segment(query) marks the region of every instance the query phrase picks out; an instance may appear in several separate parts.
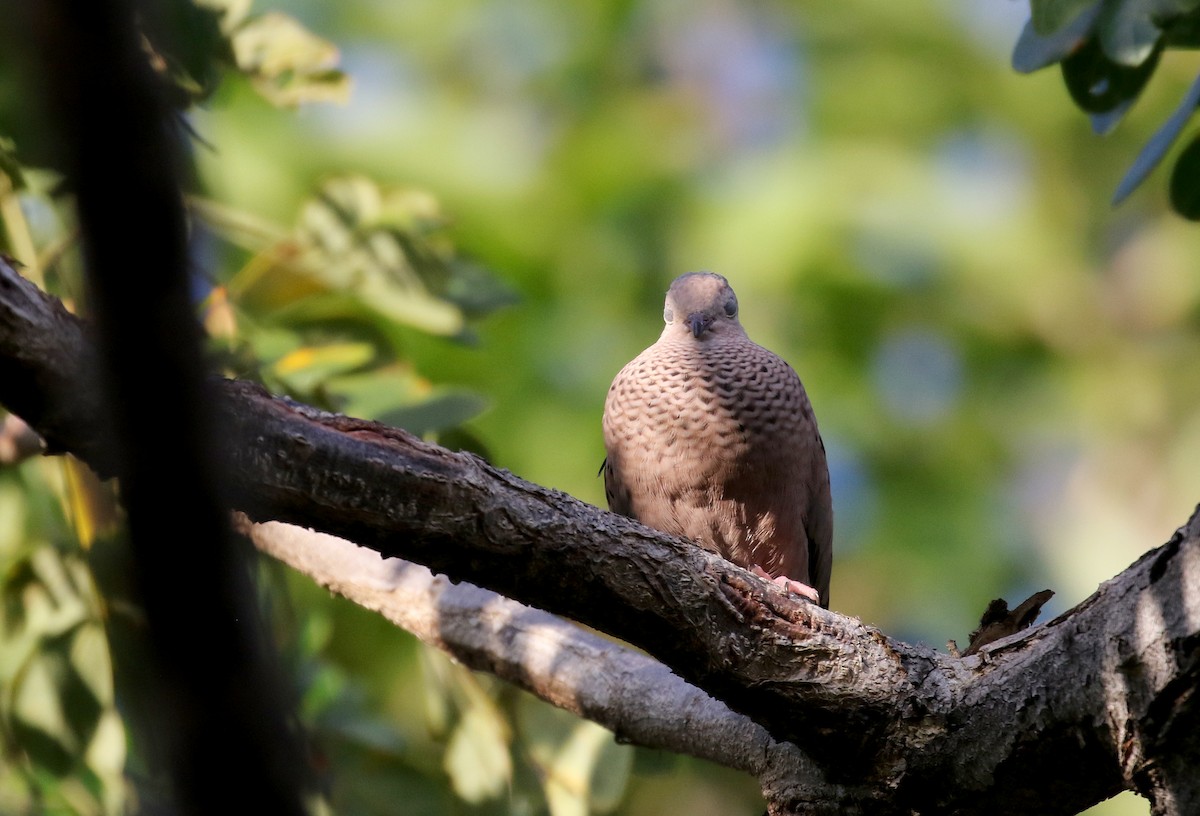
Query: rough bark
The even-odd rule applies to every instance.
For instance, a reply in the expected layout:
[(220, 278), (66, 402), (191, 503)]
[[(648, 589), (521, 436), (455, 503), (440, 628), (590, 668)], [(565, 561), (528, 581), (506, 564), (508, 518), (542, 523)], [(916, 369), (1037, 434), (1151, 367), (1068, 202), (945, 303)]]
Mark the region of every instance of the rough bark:
[(747, 772), (762, 782), (766, 800), (803, 803), (809, 812), (823, 804), (851, 802), (878, 795), (874, 791), (831, 785), (814, 762), (789, 743), (773, 740), (765, 729), (675, 675), (665, 665), (634, 650), (547, 613), (462, 581), (456, 584), (418, 564), (393, 558), (383, 559), (377, 552), (338, 538), (278, 522), (255, 524), (240, 513), (236, 527), (261, 551), (307, 575), (322, 586), (380, 614), (433, 647), (444, 650), (469, 668), (494, 674), (563, 709), (608, 727), (621, 742), (686, 754)]
[[(274, 397), (247, 383), (225, 382), (222, 387), (223, 428), (235, 451), (226, 471), (238, 505), (256, 520), (278, 519), (324, 531), (592, 626), (643, 648), (692, 683), (762, 725), (776, 741), (793, 743), (812, 759), (829, 785), (843, 792), (874, 792), (820, 805), (775, 796), (774, 812), (1072, 814), (1127, 787), (1146, 793), (1163, 815), (1194, 812), (1195, 782), (1186, 769), (1198, 762), (1195, 694), (1200, 627), (1200, 524), (1194, 523), (1100, 588), (1095, 595), (1054, 621), (983, 647), (979, 654), (960, 659), (895, 640), (859, 622), (784, 595), (769, 584), (691, 545), (515, 477), (469, 454), (451, 453), (392, 428), (326, 413)], [(8, 302), (46, 298), (0, 265), (0, 360), (17, 353), (22, 338), (58, 329), (54, 305)], [(44, 428), (39, 415), (24, 416), (39, 432), (56, 431), (53, 445), (78, 453), (103, 470), (91, 418), (52, 401), (57, 422)], [(73, 343), (40, 336), (41, 368), (73, 372), (83, 349)], [(0, 380), (0, 401), (17, 409), (15, 394), (34, 383)]]

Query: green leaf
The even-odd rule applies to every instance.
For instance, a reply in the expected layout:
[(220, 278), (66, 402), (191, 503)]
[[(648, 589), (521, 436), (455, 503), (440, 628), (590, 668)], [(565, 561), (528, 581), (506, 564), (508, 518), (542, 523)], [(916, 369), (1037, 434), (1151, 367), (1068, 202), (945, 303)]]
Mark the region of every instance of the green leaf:
[(502, 308), (514, 305), (520, 302), (521, 298), (515, 291), (482, 267), (469, 261), (455, 260), (450, 263), (452, 274), (446, 286), (445, 297), (456, 305), (469, 317), (480, 317)]
[[(123, 774), (127, 757), (127, 736), (123, 720), (114, 708), (107, 708), (100, 716), (92, 739), (85, 754), (87, 765), (103, 779), (110, 798), (120, 798), (123, 794)], [(109, 812), (121, 812), (118, 808)]]
[(249, 16), (249, 12), (252, 5), (252, 0), (194, 0), (197, 6), (210, 9), (216, 12), (220, 21), (222, 32), (231, 33)]
[(276, 106), (291, 107), (304, 103), (326, 101), (344, 102), (348, 99), (351, 88), (350, 78), (335, 68), (339, 58), (338, 50), (332, 43), (315, 35), (290, 16), (277, 12), (270, 12), (248, 20), (237, 28), (232, 37), (233, 52), (238, 67), (251, 76), (255, 89)]
[(577, 768), (588, 767), (589, 812), (603, 813), (615, 810), (623, 799), (626, 792), (633, 762), (634, 750), (631, 746), (618, 744), (612, 733), (597, 724), (587, 721), (581, 721), (561, 756), (563, 764), (570, 763)]
[(26, 556), (15, 561), (9, 565), (0, 582), (0, 593), (3, 599), (3, 615), (2, 620), (4, 629), (11, 632), (21, 629), (26, 623), (28, 596), (27, 590), (38, 583), (39, 579), (30, 558)]
[(452, 304), (430, 296), (426, 293), (399, 289), (387, 280), (379, 276), (370, 276), (358, 281), (354, 290), (363, 301), (390, 318), (434, 334), (453, 335), (462, 331), (464, 324), (463, 313)]
[(1081, 46), (1090, 33), (1101, 8), (1098, 4), (1088, 8), (1068, 25), (1048, 35), (1039, 34), (1033, 24), (1032, 20), (1026, 22), (1015, 46), (1012, 57), (1012, 68), (1022, 73), (1030, 73), (1060, 61), (1068, 56)]
[(322, 736), (335, 736), (381, 757), (401, 758), (408, 746), (404, 736), (386, 719), (373, 716), (369, 713), (363, 714), (336, 711), (322, 717), (320, 723)]
[(421, 435), (453, 428), (476, 416), (488, 407), (489, 401), (472, 391), (458, 388), (436, 386), (407, 366), (390, 365), (380, 368), (332, 378), (324, 384), (338, 411), (357, 417), (376, 420)]
[(435, 737), (440, 737), (446, 734), (450, 728), (454, 711), (452, 696), (452, 688), (457, 682), (453, 667), (448, 657), (432, 649), (418, 650), (418, 662), (422, 679), (421, 685), (423, 710), (426, 730)]
[[(80, 655), (72, 653), (77, 636), (91, 627), (85, 626), (43, 639), (36, 650), (32, 652), (12, 681), (12, 726), (35, 761), (57, 773), (66, 773), (89, 743), (104, 709), (93, 688), (78, 672), (72, 660)], [(86, 655), (92, 647), (85, 644), (81, 654)]]
[(509, 737), (507, 725), (493, 705), (476, 704), (466, 709), (451, 735), (444, 758), (444, 767), (457, 794), (472, 805), (498, 797), (505, 791), (512, 777), (512, 764), (508, 745)]
[(247, 333), (247, 340), (254, 357), (268, 365), (272, 364), (303, 344), (304, 341), (299, 332), (293, 329), (269, 326), (257, 328)]
[[(1133, 190), (1137, 188), (1162, 159), (1180, 134), (1200, 103), (1200, 75), (1198, 75), (1174, 112), (1154, 134), (1142, 149), (1116, 189), (1112, 201), (1113, 207), (1122, 202)], [(1179, 172), (1177, 164), (1175, 172)]]
[(1031, 22), (1036, 32), (1044, 36), (1051, 35), (1076, 20), (1078, 16), (1091, 8), (1101, 6), (1100, 0), (1031, 0)]
[(1131, 98), (1122, 102), (1114, 108), (1107, 111), (1089, 114), (1089, 119), (1093, 133), (1099, 136), (1103, 136), (1113, 131), (1123, 119), (1136, 100)]
[(286, 239), (270, 249), (258, 255), (237, 273), (230, 282), (228, 290), (230, 296), (238, 306), (253, 312), (268, 313), (295, 304), (304, 302), (316, 295), (330, 291), (315, 275), (309, 273), (301, 262), (304, 250), (293, 239)]
[(1196, 136), (1181, 153), (1177, 160), (1171, 176), (1169, 189), (1171, 206), (1180, 216), (1193, 221), (1200, 221), (1200, 136)]
[(1155, 17), (1161, 21), (1172, 23), (1200, 9), (1200, 0), (1151, 0), (1150, 7)]
[(1152, 9), (1141, 0), (1124, 0), (1116, 3), (1106, 4), (1096, 27), (1100, 44), (1105, 54), (1117, 64), (1132, 67), (1140, 65), (1150, 58), (1163, 34), (1152, 18)]
[(301, 260), (307, 272), (335, 291), (350, 291), (375, 310), (395, 320), (435, 334), (454, 335), (464, 328), (464, 315), (454, 304), (435, 296), (421, 273), (428, 272), (428, 261), (419, 269), (413, 262), (431, 253), (420, 242), (395, 228), (395, 201), (370, 180), (358, 175), (330, 179), (302, 209), (298, 231), (311, 249)]
[(294, 349), (276, 361), (270, 368), (270, 373), (296, 391), (301, 392), (311, 391), (332, 377), (361, 368), (374, 358), (376, 351), (372, 345), (359, 342), (344, 342), (321, 345), (307, 345)]
[(95, 623), (88, 622), (78, 628), (69, 642), (68, 657), (72, 670), (93, 698), (100, 703), (107, 705), (114, 701), (113, 668), (108, 641), (103, 628)]
[(1157, 65), (1161, 49), (1156, 48), (1150, 57), (1136, 67), (1121, 65), (1109, 59), (1096, 38), (1092, 38), (1071, 55), (1061, 62), (1063, 77), (1071, 97), (1080, 108), (1090, 114), (1100, 114), (1113, 112), (1136, 99)]
[(414, 434), (421, 435), (455, 427), (480, 414), (488, 407), (488, 401), (474, 392), (456, 389), (438, 389), (427, 399), (419, 403), (401, 407), (384, 412), (377, 418), (380, 422), (405, 429)]
[(0, 172), (9, 177), (12, 190), (22, 190), (26, 185), (19, 160), (17, 156), (15, 143), (10, 138), (0, 135)]
[[(365, 176), (349, 175), (327, 179), (302, 207), (292, 235), (238, 212), (194, 200), (193, 207), (231, 242), (257, 253), (228, 283), (229, 297), (241, 308), (250, 312), (272, 312), (275, 318), (283, 308), (306, 313), (322, 312), (324, 317), (338, 316), (357, 322), (375, 322), (383, 334), (391, 335), (398, 323), (433, 334), (468, 340), (466, 319), (487, 313), (517, 300), (513, 292), (477, 264), (456, 257), (445, 233), (446, 221), (435, 198), (423, 191), (403, 186), (381, 186)], [(359, 306), (351, 309), (348, 300), (354, 300)]]
[[(1182, 10), (1179, 15), (1169, 15), (1161, 17), (1156, 17), (1156, 21), (1163, 27), (1166, 37), (1167, 46), (1174, 48), (1195, 48), (1200, 47), (1200, 16), (1193, 13), (1200, 3), (1195, 0), (1189, 0), (1186, 4), (1189, 8)], [(1186, 5), (1181, 2), (1177, 5)]]
[(610, 732), (601, 726), (525, 696), (518, 700), (517, 719), (523, 741), (527, 744), (530, 757), (539, 767), (544, 791), (552, 816), (583, 816), (614, 810), (624, 797), (635, 753), (631, 747), (618, 745)]

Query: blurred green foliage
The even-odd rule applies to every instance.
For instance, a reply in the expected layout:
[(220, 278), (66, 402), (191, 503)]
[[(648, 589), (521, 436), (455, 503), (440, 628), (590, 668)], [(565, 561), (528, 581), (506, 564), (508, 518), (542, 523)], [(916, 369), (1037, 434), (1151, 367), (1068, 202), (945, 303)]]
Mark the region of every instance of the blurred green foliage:
[[(1194, 49), (1200, 46), (1200, 4), (1194, 0), (1031, 0), (1031, 16), (1018, 38), (1013, 54), (1013, 67), (1020, 71), (1034, 71), (1058, 62), (1065, 85), (1076, 105), (1090, 116), (1095, 133), (1103, 134), (1112, 130), (1129, 111), (1153, 75), (1164, 49)], [(1176, 110), (1151, 137), (1115, 190), (1113, 203), (1122, 202), (1163, 159), (1192, 117), (1200, 97), (1200, 74)], [(1200, 155), (1200, 138), (1194, 137), (1178, 156), (1170, 183), (1170, 201), (1174, 211), (1187, 218), (1200, 221), (1200, 180), (1195, 171)]]
[[(273, 3), (168, 3), (150, 41), (193, 132), (197, 182), (191, 193), (198, 300), (221, 366), (312, 404), (405, 426), (446, 444), (474, 449), (521, 476), (602, 505), (600, 413), (610, 377), (658, 335), (663, 291), (675, 274), (705, 267), (731, 278), (751, 337), (788, 358), (806, 381), (831, 457), (836, 520), (832, 607), (913, 641), (964, 640), (990, 599), (1055, 588), (1047, 616), (1073, 605), (1185, 521), (1200, 496), (1200, 232), (1169, 213), (1163, 191), (1145, 184), (1114, 210), (1108, 200), (1145, 142), (1165, 152), (1195, 108), (1194, 63), (1177, 49), (1152, 46), (1154, 82), (1129, 83), (1098, 139), (1073, 99), (1059, 72), (1014, 73), (1052, 64), (1142, 4), (1034, 1), (1033, 7), (991, 0), (918, 0), (900, 5), (853, 1), (810, 8), (784, 2), (471, 0)], [(264, 591), (336, 813), (759, 813), (755, 781), (703, 763), (630, 747), (489, 677), (470, 674), (386, 623), (276, 566), (264, 563)], [(130, 806), (137, 745), (128, 759), (101, 635), (118, 615), (99, 555), (111, 531), (111, 498), (70, 463), (39, 460), (0, 473), (0, 566), (5, 613), (0, 651), (1, 811), (115, 814)], [(79, 300), (79, 260), (71, 218), (19, 77), (0, 63), (0, 216), (4, 248), (52, 292)], [(1126, 796), (1095, 813), (1146, 813), (1145, 803)]]

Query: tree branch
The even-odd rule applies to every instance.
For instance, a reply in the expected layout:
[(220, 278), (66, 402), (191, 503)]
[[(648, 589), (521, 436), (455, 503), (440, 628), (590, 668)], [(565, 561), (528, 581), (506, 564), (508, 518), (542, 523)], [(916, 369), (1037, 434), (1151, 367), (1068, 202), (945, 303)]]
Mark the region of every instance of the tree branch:
[(793, 745), (773, 740), (765, 729), (676, 676), (666, 666), (634, 650), (598, 636), (559, 618), (465, 582), (456, 584), (422, 566), (394, 558), (384, 559), (375, 551), (332, 536), (277, 522), (255, 523), (238, 513), (234, 526), (261, 551), (308, 576), (321, 585), (363, 607), (375, 611), (430, 646), (443, 650), (471, 669), (492, 673), (549, 703), (609, 728), (621, 742), (685, 754), (744, 771), (763, 781), (765, 797), (817, 805), (871, 794), (828, 784), (819, 768)]
[[(222, 385), (223, 426), (235, 453), (226, 473), (238, 505), (253, 519), (277, 519), (338, 535), (391, 557), (401, 557), (613, 634), (653, 654), (689, 681), (762, 725), (776, 741), (796, 744), (840, 792), (872, 790), (873, 796), (851, 795), (845, 813), (1074, 813), (1128, 786), (1151, 797), (1157, 814), (1183, 814), (1195, 799), (1186, 763), (1197, 763), (1195, 688), (1200, 670), (1200, 531), (1195, 523), (1105, 585), (1082, 605), (1052, 622), (984, 646), (979, 654), (960, 659), (889, 638), (870, 626), (790, 597), (745, 571), (689, 544), (518, 478), (469, 454), (453, 453), (386, 426), (322, 412), (271, 396), (249, 383), (227, 382)], [(13, 298), (47, 298), (0, 264), (0, 360), (19, 353), (20, 338), (54, 329), (54, 306), (10, 303)], [(90, 418), (52, 401), (58, 436), (49, 441), (103, 468)], [(41, 367), (74, 373), (83, 349), (41, 337)], [(835, 801), (826, 810), (780, 798), (770, 802), (776, 812), (839, 812)], [(9, 325), (14, 316), (48, 314), (49, 325)], [(0, 379), (0, 403), (29, 385)], [(39, 415), (24, 418), (45, 435)]]

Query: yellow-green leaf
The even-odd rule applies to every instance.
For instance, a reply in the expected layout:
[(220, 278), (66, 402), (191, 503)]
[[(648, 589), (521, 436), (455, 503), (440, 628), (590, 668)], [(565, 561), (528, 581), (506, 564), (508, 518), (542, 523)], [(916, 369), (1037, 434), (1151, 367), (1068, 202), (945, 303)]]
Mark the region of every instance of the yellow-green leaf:
[(345, 102), (349, 96), (352, 81), (335, 67), (339, 58), (338, 50), (332, 43), (312, 33), (291, 16), (277, 12), (270, 12), (249, 20), (236, 29), (232, 37), (232, 48), (239, 68), (250, 74), (257, 90), (273, 104), (289, 107), (308, 102), (327, 101)]
[(589, 813), (610, 811), (619, 804), (624, 795), (632, 764), (633, 748), (617, 744), (611, 733), (600, 725), (579, 718), (529, 697), (522, 697), (518, 709), (520, 732), (532, 760), (541, 767), (544, 793), (553, 816), (585, 816)]
[(270, 368), (272, 374), (298, 391), (309, 391), (335, 375), (355, 370), (368, 363), (375, 356), (375, 348), (369, 344), (358, 342), (343, 342), (317, 346), (307, 345), (294, 349), (276, 361)]
[(486, 705), (473, 705), (464, 712), (453, 732), (444, 757), (444, 767), (457, 794), (469, 803), (476, 804), (500, 796), (509, 785), (512, 774), (512, 765), (509, 751), (507, 726), (494, 707)]

